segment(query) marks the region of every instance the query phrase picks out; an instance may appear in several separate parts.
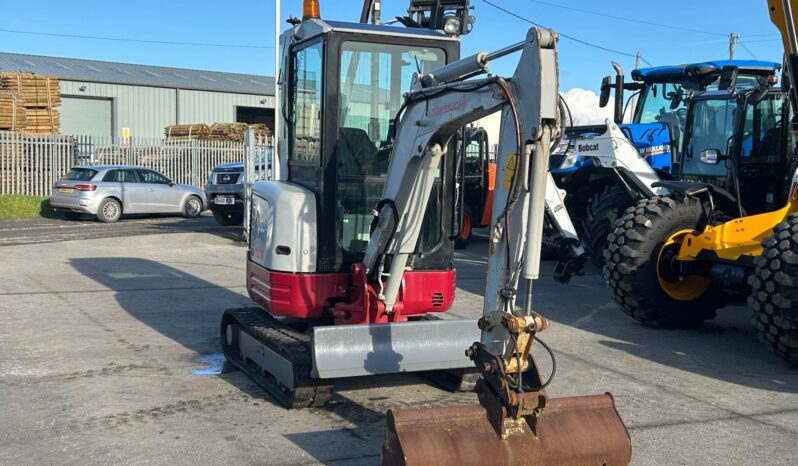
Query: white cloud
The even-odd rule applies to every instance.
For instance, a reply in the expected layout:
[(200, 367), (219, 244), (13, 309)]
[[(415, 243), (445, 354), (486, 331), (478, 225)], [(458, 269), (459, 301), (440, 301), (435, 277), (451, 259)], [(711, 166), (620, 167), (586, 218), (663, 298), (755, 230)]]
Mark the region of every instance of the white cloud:
[[(599, 107), (599, 95), (590, 90), (579, 88), (573, 88), (562, 94), (569, 107), (573, 121), (573, 126), (585, 125), (602, 124), (608, 117), (611, 121), (613, 117), (612, 98), (609, 104), (603, 108)], [(563, 114), (563, 125), (569, 125), (568, 116)]]

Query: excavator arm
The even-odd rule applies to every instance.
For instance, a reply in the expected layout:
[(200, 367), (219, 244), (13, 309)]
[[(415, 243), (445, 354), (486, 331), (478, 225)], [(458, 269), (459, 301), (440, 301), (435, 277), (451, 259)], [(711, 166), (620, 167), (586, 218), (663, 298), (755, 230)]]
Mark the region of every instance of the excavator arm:
[[(557, 76), (556, 35), (548, 30), (531, 29), (524, 41), (492, 54), (480, 53), (417, 77), (400, 114), (388, 175), (364, 260), (367, 276), (376, 284), (386, 313), (392, 313), (400, 288), (404, 271), (413, 268), (409, 261), (416, 249), (424, 213), (442, 157), (455, 156), (446, 152), (449, 141), (463, 125), (499, 110), (503, 124), (499, 144), (498, 166), (501, 171), (494, 196), (493, 212), (500, 212), (492, 228), (492, 254), (497, 255), (495, 262), (505, 264), (508, 253), (517, 258), (514, 262), (527, 264), (526, 274), (537, 277), (539, 266), (542, 226), (547, 202), (555, 225), (565, 231), (564, 235), (575, 239), (573, 226), (562, 206), (562, 195), (550, 188), (555, 185), (548, 173), (548, 145), (561, 135)], [(498, 77), (465, 80), (486, 73), (491, 60), (521, 50), (521, 56), (515, 74), (508, 81)], [(512, 246), (498, 248), (497, 242), (509, 237)], [(574, 256), (582, 255), (581, 247), (575, 241), (572, 247)], [(517, 218), (510, 215), (516, 209), (525, 213)], [(529, 193), (539, 202), (528, 204)], [(527, 235), (527, 216), (533, 220)], [(516, 171), (530, 176), (515, 176)]]
[[(548, 320), (533, 310), (532, 282), (540, 276), (541, 242), (548, 192), (554, 212), (562, 215), (561, 198), (551, 191), (548, 169), (551, 145), (561, 135), (557, 71), (556, 34), (549, 30), (530, 29), (525, 41), (495, 54), (478, 54), (418, 78), (401, 119), (383, 199), (380, 203), (365, 260), (368, 275), (381, 285), (380, 297), (387, 313), (392, 311), (409, 258), (414, 254), (423, 215), (440, 159), (446, 156), (446, 142), (461, 125), (500, 108), (502, 125), (497, 162), (498, 171), (492, 211), (498, 214), (491, 225), (487, 280), (482, 318), (477, 322), (483, 336), (464, 351), (482, 375), (475, 385), (480, 404), (442, 409), (392, 411), (388, 413), (382, 464), (626, 464), (631, 456), (630, 439), (609, 395), (548, 399), (542, 377), (530, 349), (538, 334), (549, 325)], [(485, 71), (492, 56), (522, 50), (517, 70), (511, 79), (488, 78), (463, 81)], [(524, 291), (523, 308), (516, 308), (516, 299)]]

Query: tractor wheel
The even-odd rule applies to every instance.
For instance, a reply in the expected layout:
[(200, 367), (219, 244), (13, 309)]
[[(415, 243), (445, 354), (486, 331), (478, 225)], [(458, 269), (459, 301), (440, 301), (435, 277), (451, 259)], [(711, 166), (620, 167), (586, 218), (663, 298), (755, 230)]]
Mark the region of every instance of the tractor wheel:
[(798, 364), (798, 214), (792, 214), (786, 222), (779, 223), (774, 229), (774, 235), (761, 242), (764, 248), (760, 256), (755, 259), (755, 273), (749, 279), (752, 291), (748, 301), (754, 312), (753, 323), (759, 338), (767, 344), (776, 354), (793, 363)]
[(633, 207), (627, 210), (608, 239), (608, 246), (604, 254), (606, 264), (604, 270), (608, 286), (615, 300), (626, 314), (647, 325), (664, 328), (687, 328), (700, 325), (706, 320), (714, 318), (716, 309), (726, 305), (723, 296), (712, 284), (711, 278), (697, 274), (682, 275), (679, 271), (675, 260), (684, 234), (693, 231), (701, 225), (704, 214), (700, 201), (696, 198), (686, 197), (657, 197), (641, 200)]
[(608, 235), (614, 230), (616, 221), (623, 216), (625, 210), (635, 204), (631, 196), (618, 186), (614, 184), (609, 184), (602, 190), (596, 193), (588, 200), (585, 215), (580, 234), (580, 239), (591, 261), (600, 269), (604, 264), (604, 258), (603, 253), (607, 246)]
[(462, 249), (466, 248), (470, 241), (473, 233), (473, 217), (471, 211), (468, 207), (465, 207), (463, 214), (462, 220), (461, 231), (457, 237), (454, 242), (455, 249)]

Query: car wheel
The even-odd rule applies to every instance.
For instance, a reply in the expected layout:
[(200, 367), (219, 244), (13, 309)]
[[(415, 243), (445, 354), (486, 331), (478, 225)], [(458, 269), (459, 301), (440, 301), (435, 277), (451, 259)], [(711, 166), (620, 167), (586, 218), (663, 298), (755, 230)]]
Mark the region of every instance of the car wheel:
[(121, 217), (122, 211), (120, 203), (116, 200), (112, 198), (105, 198), (100, 204), (97, 214), (98, 220), (105, 223), (114, 223)]
[(186, 218), (194, 218), (200, 215), (202, 211), (202, 201), (196, 196), (189, 196), (184, 203), (182, 211), (182, 215)]

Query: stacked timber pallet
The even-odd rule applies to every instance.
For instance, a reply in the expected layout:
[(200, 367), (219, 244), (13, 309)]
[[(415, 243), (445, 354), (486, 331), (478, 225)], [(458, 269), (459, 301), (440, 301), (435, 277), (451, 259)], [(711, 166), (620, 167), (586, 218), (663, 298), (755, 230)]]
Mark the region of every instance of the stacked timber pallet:
[(268, 127), (264, 124), (253, 124), (248, 126), (254, 129), (256, 138), (260, 139), (264, 139), (269, 137), (271, 133)]
[(19, 131), (24, 129), (26, 124), (27, 118), (26, 108), (24, 106), (24, 100), (21, 95), (15, 92), (7, 91), (0, 91), (0, 130), (11, 131)]
[(224, 141), (243, 142), (245, 133), (248, 126), (246, 123), (216, 123), (211, 126), (211, 133), (210, 140)]
[(177, 141), (186, 140), (206, 140), (210, 138), (211, 134), (211, 128), (205, 124), (186, 124), (182, 125), (173, 125), (165, 127), (165, 136), (167, 140)]
[(0, 73), (0, 91), (12, 91), (23, 98), (22, 104), (27, 111), (27, 121), (23, 129), (27, 132), (36, 133), (55, 133), (59, 132), (58, 111), (54, 109), (61, 104), (61, 100), (59, 83), (58, 78), (30, 73)]

